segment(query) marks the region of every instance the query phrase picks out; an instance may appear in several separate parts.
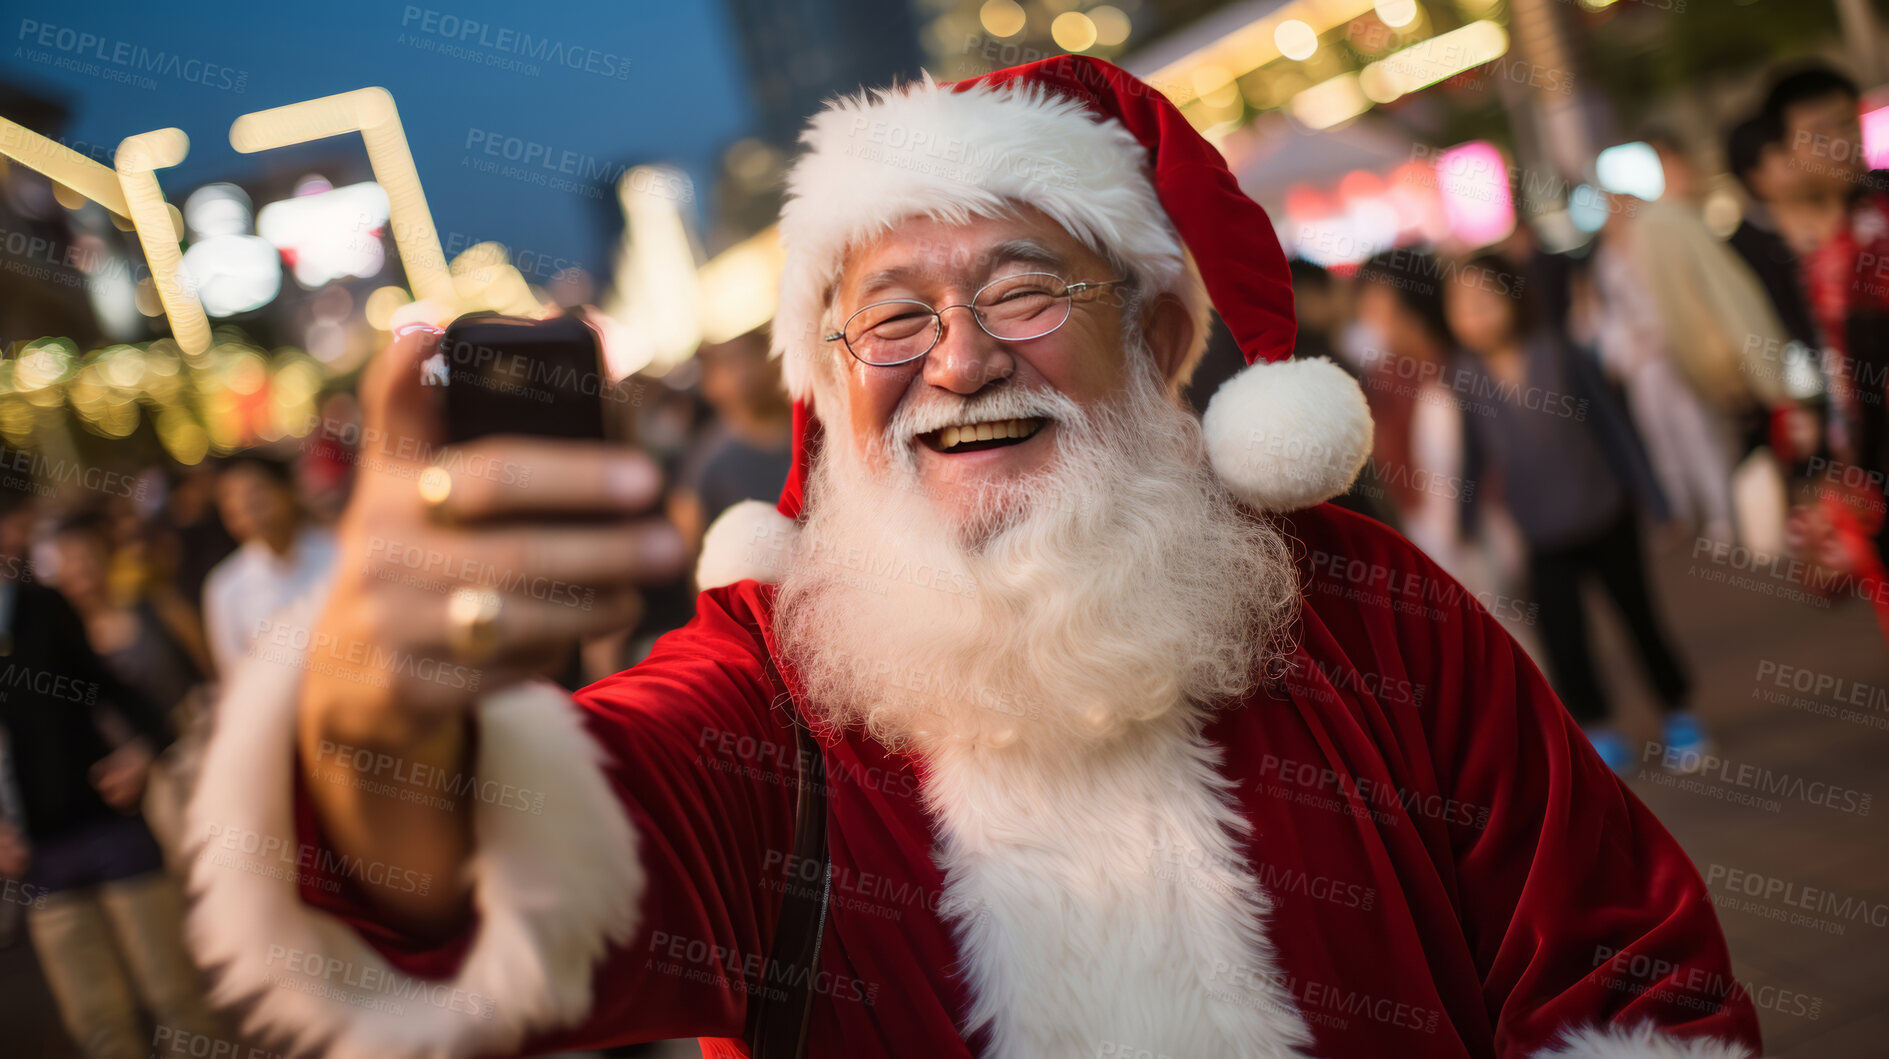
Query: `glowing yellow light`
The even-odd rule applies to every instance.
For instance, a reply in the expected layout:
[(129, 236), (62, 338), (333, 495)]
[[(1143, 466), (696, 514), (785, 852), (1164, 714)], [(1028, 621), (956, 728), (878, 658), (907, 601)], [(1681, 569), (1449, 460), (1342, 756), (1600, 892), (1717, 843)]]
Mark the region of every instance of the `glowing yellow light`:
[(1069, 52), (1082, 52), (1095, 45), (1098, 37), (1096, 26), (1089, 16), (1080, 12), (1069, 11), (1057, 16), (1051, 23), (1051, 36), (1058, 46)]
[(652, 166), (628, 170), (618, 182), (618, 199), (625, 218), (626, 237), (615, 265), (616, 283), (600, 306), (604, 315), (622, 325), (604, 345), (611, 371), (620, 375), (646, 368), (660, 374), (689, 357), (702, 340), (698, 311), (697, 248), (676, 196), (660, 189), (689, 186), (680, 171)]
[(142, 352), (130, 347), (123, 347), (101, 360), (102, 376), (113, 386), (129, 389), (141, 386), (145, 373), (145, 361)]
[(375, 290), (368, 296), (364, 308), (364, 316), (369, 325), (380, 331), (391, 331), (393, 313), (412, 300), (408, 292), (397, 286), (385, 286)]
[(1415, 0), (1375, 0), (1374, 7), (1377, 16), (1385, 25), (1396, 28), (1408, 25), (1416, 19), (1418, 10)]
[(304, 401), (314, 396), (319, 390), (321, 383), (321, 374), (319, 369), (308, 360), (296, 359), (279, 367), (271, 379), (271, 398), (285, 404)]
[(1219, 66), (1227, 71), (1226, 79), (1245, 75), (1280, 57), (1281, 52), (1274, 40), (1274, 30), (1283, 20), (1281, 15), (1290, 14), (1319, 34), (1341, 26), (1358, 16), (1373, 10), (1373, 0), (1299, 0), (1222, 35), (1217, 39), (1163, 65), (1142, 78), (1183, 108), (1201, 94), (1194, 87), (1194, 70), (1207, 65)]
[(779, 279), (784, 255), (776, 231), (771, 228), (726, 250), (703, 266), (698, 273), (699, 314), (703, 341), (710, 343), (726, 342), (766, 324), (775, 311), (779, 290)]
[(227, 368), (226, 388), (229, 393), (246, 395), (255, 393), (260, 390), (267, 378), (267, 372), (260, 357), (252, 353), (242, 355)]
[[(122, 230), (130, 230), (129, 211), (116, 176), (113, 170), (63, 145), (4, 118), (0, 118), (0, 155), (45, 175), (56, 183), (102, 205), (111, 212)], [(175, 234), (181, 240), (183, 232), (180, 228)]]
[(174, 458), (184, 465), (196, 465), (208, 454), (209, 439), (204, 430), (186, 414), (176, 408), (165, 408), (158, 413), (156, 419), (156, 430), (160, 441)]
[(45, 344), (29, 348), (20, 358), (14, 372), (13, 383), (18, 392), (29, 393), (49, 386), (65, 376), (71, 364), (71, 354), (59, 345)]
[(1358, 115), (1369, 109), (1371, 102), (1361, 89), (1357, 74), (1345, 73), (1305, 89), (1292, 98), (1290, 108), (1294, 117), (1309, 128), (1319, 130), (1332, 127)]
[(170, 324), (173, 337), (187, 354), (199, 354), (210, 345), (210, 325), (194, 288), (186, 284), (178, 269), (182, 254), (173, 235), (177, 226), (153, 171), (178, 165), (188, 153), (189, 139), (180, 129), (166, 128), (128, 137), (120, 143), (114, 157), (115, 172), (130, 216), (134, 222), (158, 296)]
[(1237, 82), (1229, 81), (1218, 89), (1203, 95), (1200, 101), (1217, 111), (1225, 111), (1234, 107), (1240, 98), (1239, 86)]
[(251, 153), (353, 132), (361, 133), (375, 178), (388, 196), (393, 235), (410, 282), (420, 298), (450, 308), (454, 291), (445, 258), (392, 95), (383, 88), (370, 87), (242, 115), (231, 125), (230, 142), (238, 152)]
[(96, 432), (111, 438), (122, 438), (128, 436), (135, 431), (140, 418), (136, 404), (128, 401), (105, 403), (91, 423)]
[(1223, 87), (1232, 82), (1233, 76), (1225, 67), (1211, 64), (1199, 66), (1194, 70), (1192, 76), (1193, 95), (1201, 99), (1220, 91)]
[(1369, 64), (1359, 74), (1359, 85), (1365, 96), (1375, 103), (1384, 104), (1392, 102), (1401, 97), (1402, 91), (1397, 77), (1378, 64)]
[(1360, 76), (1366, 94), (1372, 99), (1383, 102), (1414, 92), (1499, 57), (1508, 50), (1508, 35), (1502, 27), (1490, 21), (1479, 21), (1410, 46), (1365, 67)]
[(981, 24), (987, 32), (999, 37), (1013, 36), (1024, 28), (1027, 22), (1026, 11), (1014, 0), (987, 0), (980, 9), (979, 16)]
[(1110, 5), (1102, 5), (1089, 11), (1088, 15), (1095, 27), (1098, 43), (1106, 47), (1115, 47), (1125, 42), (1131, 33), (1132, 23), (1128, 16), (1118, 8)]
[(1318, 35), (1309, 24), (1297, 19), (1289, 19), (1276, 26), (1273, 36), (1274, 43), (1284, 57), (1297, 61), (1308, 59), (1318, 50)]

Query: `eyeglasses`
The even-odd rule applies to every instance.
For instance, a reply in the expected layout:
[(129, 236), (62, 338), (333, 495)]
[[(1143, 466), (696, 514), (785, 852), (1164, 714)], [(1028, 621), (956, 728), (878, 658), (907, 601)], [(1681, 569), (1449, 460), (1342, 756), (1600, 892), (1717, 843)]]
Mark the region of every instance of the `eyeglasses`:
[(1071, 315), (1074, 294), (1124, 283), (1127, 279), (1068, 284), (1051, 273), (1031, 272), (1002, 277), (977, 290), (970, 303), (936, 308), (914, 299), (895, 299), (871, 303), (854, 312), (839, 331), (824, 337), (826, 342), (843, 341), (855, 359), (872, 366), (895, 366), (923, 358), (943, 336), (943, 313), (954, 308), (969, 308), (982, 331), (1002, 341), (1024, 341), (1043, 337), (1059, 329)]

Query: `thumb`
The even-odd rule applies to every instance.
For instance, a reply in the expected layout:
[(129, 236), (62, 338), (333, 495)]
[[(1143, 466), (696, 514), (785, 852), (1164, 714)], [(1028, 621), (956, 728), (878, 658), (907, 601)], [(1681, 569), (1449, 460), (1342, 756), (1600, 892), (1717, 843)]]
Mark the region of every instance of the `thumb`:
[(401, 329), (387, 348), (369, 366), (363, 376), (360, 389), (363, 423), (361, 449), (377, 448), (382, 456), (414, 459), (438, 445), (443, 437), (440, 389), (425, 385), (423, 363), (437, 352), (443, 332), (430, 326), (415, 324)]

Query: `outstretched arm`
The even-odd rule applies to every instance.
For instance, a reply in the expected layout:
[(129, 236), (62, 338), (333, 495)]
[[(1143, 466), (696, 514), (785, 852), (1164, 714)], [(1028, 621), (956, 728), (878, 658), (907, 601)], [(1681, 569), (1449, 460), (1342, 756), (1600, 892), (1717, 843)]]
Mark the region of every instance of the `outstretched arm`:
[[(218, 969), (215, 999), (250, 1011), (249, 1031), (330, 1055), (464, 1055), (561, 1049), (670, 1037), (739, 1035), (780, 899), (764, 882), (779, 875), (777, 858), (792, 849), (793, 734), (778, 714), (751, 583), (702, 595), (694, 623), (660, 641), (650, 660), (573, 696), (540, 682), (481, 697), (462, 770), (431, 773), (345, 743), (324, 747), (326, 766), (308, 769), (294, 792), (283, 779), (292, 751), (296, 688), (293, 666), (247, 663), (232, 689), (206, 764), (204, 784), (193, 803), (192, 936), (200, 960)], [(440, 882), (398, 849), (375, 861), (343, 852), (330, 839), (309, 795), (311, 781), (349, 788), (367, 814), (456, 795), (472, 852), (463, 876), (472, 914), (451, 931), (419, 930), (387, 913), (389, 891), (421, 896)]]

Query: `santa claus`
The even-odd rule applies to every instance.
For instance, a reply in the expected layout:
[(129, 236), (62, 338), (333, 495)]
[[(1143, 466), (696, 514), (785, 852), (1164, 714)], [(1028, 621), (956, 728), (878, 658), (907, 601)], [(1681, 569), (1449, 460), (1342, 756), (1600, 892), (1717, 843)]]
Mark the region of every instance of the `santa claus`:
[[(642, 458), (569, 442), (493, 439), (426, 464), (402, 449), (364, 462), (335, 586), (317, 610), (281, 616), (230, 684), (192, 815), (192, 944), (247, 1027), (301, 1051), (350, 1056), (495, 1054), (700, 1036), (707, 1055), (1106, 1057), (1755, 1056), (1755, 1010), (1733, 973), (1705, 886), (1677, 844), (1595, 755), (1529, 660), (1490, 615), (1421, 553), (1385, 527), (1325, 503), (1356, 476), (1372, 434), (1358, 387), (1327, 361), (1295, 363), (1289, 273), (1270, 221), (1163, 96), (1106, 62), (1065, 56), (948, 86), (927, 81), (834, 103), (810, 123), (780, 223), (786, 268), (772, 338), (796, 403), (797, 464), (779, 505), (731, 512), (708, 535), (696, 618), (638, 665), (571, 696), (527, 676), (550, 645), (623, 619), (637, 581), (670, 560), (651, 527), (555, 519), (576, 511), (634, 511), (655, 489)], [(406, 337), (364, 386), (373, 438), (426, 436), (410, 411), (427, 337)], [(1197, 419), (1177, 398), (1206, 342), (1210, 301), (1251, 363)], [(429, 587), (395, 575), (414, 547), (454, 557)], [(547, 580), (589, 590), (585, 607), (534, 589)], [(474, 471), (502, 460), (532, 468), (525, 482)]]

